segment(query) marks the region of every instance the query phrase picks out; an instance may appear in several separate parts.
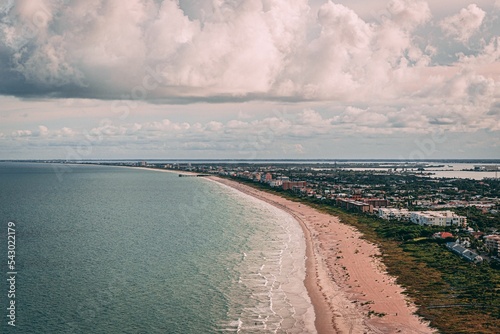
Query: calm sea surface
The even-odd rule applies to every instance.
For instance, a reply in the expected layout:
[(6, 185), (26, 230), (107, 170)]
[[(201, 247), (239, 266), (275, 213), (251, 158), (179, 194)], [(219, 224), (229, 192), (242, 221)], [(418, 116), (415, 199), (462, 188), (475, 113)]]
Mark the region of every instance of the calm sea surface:
[[(237, 332), (244, 333), (314, 333), (314, 312), (303, 283), (304, 271), (305, 242), (299, 225), (287, 214), (271, 206), (211, 181), (198, 178), (179, 178), (176, 174), (115, 167), (37, 164), (0, 163), (0, 221), (2, 288), (2, 333), (201, 333)], [(7, 224), (10, 220), (16, 222), (16, 332), (7, 325), (7, 251)]]

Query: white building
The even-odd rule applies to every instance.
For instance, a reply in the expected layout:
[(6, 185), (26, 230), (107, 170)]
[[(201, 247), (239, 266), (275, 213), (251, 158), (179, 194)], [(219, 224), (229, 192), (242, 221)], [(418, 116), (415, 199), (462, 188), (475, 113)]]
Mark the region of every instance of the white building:
[(272, 187), (278, 187), (282, 186), (283, 182), (284, 181), (278, 180), (272, 180), (274, 181), (270, 181), (269, 184)]
[(488, 249), (496, 253), (496, 254), (500, 254), (500, 235), (489, 235), (484, 237), (485, 244)]
[(467, 218), (463, 216), (460, 216), (451, 211), (423, 211), (421, 212), (411, 212), (410, 217), (410, 221), (416, 224), (422, 225), (443, 226), (463, 226), (467, 225)]
[(378, 216), (383, 219), (388, 220), (409, 220), (410, 218), (410, 212), (406, 209), (386, 208), (379, 208), (378, 211)]

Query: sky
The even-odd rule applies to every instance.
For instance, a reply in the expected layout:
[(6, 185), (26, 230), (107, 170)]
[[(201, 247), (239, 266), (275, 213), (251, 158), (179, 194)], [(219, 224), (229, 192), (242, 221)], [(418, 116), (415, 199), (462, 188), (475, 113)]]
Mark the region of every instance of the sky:
[(441, 1), (405, 0), (164, 0), (1, 0), (0, 5), (0, 159), (375, 159), (500, 159), (500, 0), (445, 0)]

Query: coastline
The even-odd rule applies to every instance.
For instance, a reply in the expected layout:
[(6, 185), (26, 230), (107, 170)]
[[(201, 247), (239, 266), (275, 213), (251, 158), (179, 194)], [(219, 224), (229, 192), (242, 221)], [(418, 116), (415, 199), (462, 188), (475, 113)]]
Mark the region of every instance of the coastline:
[(225, 185), (266, 202), (292, 215), (302, 227), (306, 241), (306, 277), (304, 282), (315, 311), (315, 325), (318, 333), (435, 333), (436, 331), (415, 314), (416, 307), (404, 294), (404, 289), (395, 283), (395, 278), (387, 274), (383, 265), (378, 259), (380, 253), (377, 246), (361, 238), (362, 234), (352, 227), (340, 222), (338, 218), (318, 211), (302, 203), (292, 201), (276, 195), (261, 191), (236, 181), (210, 176), (208, 179)]
[[(313, 271), (315, 267), (313, 263), (314, 252), (311, 247), (312, 246), (311, 237), (306, 225), (300, 219), (296, 214), (285, 208), (268, 201), (255, 194), (247, 192), (232, 184), (226, 183), (223, 181), (232, 182), (238, 185), (239, 183), (214, 176), (207, 176), (202, 178), (207, 181), (216, 183), (220, 186), (226, 187), (242, 195), (247, 196), (257, 201), (261, 201), (292, 217), (289, 218), (296, 221), (299, 227), (297, 232), (302, 231), (305, 240), (304, 244), (305, 248), (305, 269), (304, 267), (305, 277), (304, 281), (305, 288), (304, 292), (308, 298), (308, 304), (311, 309), (304, 314), (309, 320), (304, 321), (306, 328), (310, 323), (310, 329), (315, 329), (318, 334), (328, 333), (332, 333), (331, 328), (331, 316), (327, 317), (325, 312), (321, 312), (318, 317), (318, 309), (323, 310), (327, 309), (327, 305), (324, 301), (321, 291), (316, 288), (315, 275)], [(159, 169), (143, 167), (124, 167), (159, 172), (175, 173), (180, 175), (193, 176), (200, 174), (192, 172), (163, 169)], [(320, 304), (320, 308), (316, 307)], [(311, 331), (307, 330), (308, 334)]]
[[(273, 194), (259, 190), (236, 181), (209, 175), (204, 179), (225, 185), (243, 193), (268, 203), (290, 214), (300, 225), (306, 241), (306, 275), (304, 283), (314, 308), (316, 329), (319, 334), (342, 333), (436, 333), (435, 329), (431, 328), (428, 323), (415, 314), (417, 308), (404, 293), (404, 289), (395, 283), (395, 278), (387, 274), (384, 266), (379, 259), (381, 254), (377, 246), (363, 239), (361, 233), (351, 226), (341, 223), (337, 217), (321, 212), (300, 202), (295, 202)], [(133, 167), (139, 169), (188, 175), (197, 173), (139, 167)]]

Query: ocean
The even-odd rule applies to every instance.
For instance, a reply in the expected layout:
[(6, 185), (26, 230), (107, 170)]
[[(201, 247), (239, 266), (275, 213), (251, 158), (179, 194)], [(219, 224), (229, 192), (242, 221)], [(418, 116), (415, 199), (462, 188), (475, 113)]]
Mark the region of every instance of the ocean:
[[(5, 278), (2, 285), (2, 333), (231, 333), (314, 333), (314, 311), (303, 282), (305, 274), (305, 240), (299, 225), (290, 215), (268, 204), (223, 185), (202, 178), (180, 177), (173, 173), (117, 167), (84, 165), (61, 165), (26, 163), (0, 163), (0, 207), (1, 269)], [(4, 298), (12, 287), (9, 279), (7, 233), (15, 234), (15, 298)], [(15, 329), (8, 324), (9, 303), (15, 301)], [(8, 230), (8, 222), (16, 223), (13, 230)]]

